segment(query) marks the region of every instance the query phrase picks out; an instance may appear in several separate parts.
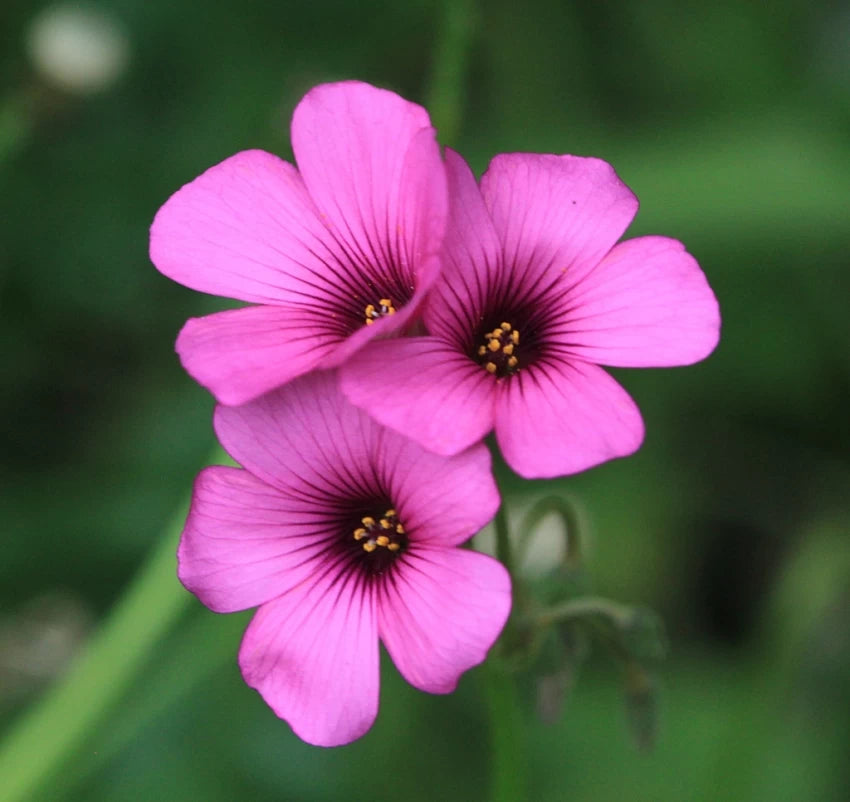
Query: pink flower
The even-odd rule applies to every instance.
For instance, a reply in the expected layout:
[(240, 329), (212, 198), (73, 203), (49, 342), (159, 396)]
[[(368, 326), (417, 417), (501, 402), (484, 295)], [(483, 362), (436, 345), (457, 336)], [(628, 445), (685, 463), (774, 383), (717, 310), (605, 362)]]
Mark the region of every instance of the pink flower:
[(412, 441), (382, 427), (344, 400), (331, 373), (314, 373), (241, 407), (218, 407), (215, 417), (216, 433), (227, 450), (245, 468), (211, 467), (199, 474), (178, 554), (180, 581), (213, 611), (228, 612), (261, 606), (245, 633), (238, 658), (244, 678), (305, 742), (326, 746), (348, 743), (365, 733), (374, 721), (378, 706), (380, 637), (402, 675), (415, 687), (435, 694), (453, 691), (461, 673), (482, 661), (504, 625), (510, 609), (510, 580), (503, 566), (487, 556), (458, 547), (492, 518), (499, 504), (487, 450), (481, 444), (451, 459), (426, 452)]
[(342, 387), (349, 398), (387, 426), (402, 431), (439, 454), (457, 454), (493, 430), (508, 465), (527, 478), (567, 475), (636, 450), (644, 437), (641, 415), (628, 394), (599, 365), (622, 367), (656, 367), (689, 364), (708, 356), (718, 342), (720, 318), (716, 301), (698, 265), (678, 241), (658, 236), (641, 237), (616, 244), (637, 211), (637, 200), (608, 164), (595, 158), (507, 153), (493, 159), (479, 186), (462, 158), (449, 150), (446, 155), (450, 200), (450, 223), (446, 235), (444, 272), (425, 309), (424, 321), (431, 336), (374, 343), (342, 367)]
[(387, 91), (356, 82), (321, 85), (308, 92), (294, 111), (291, 136), (298, 169), (263, 150), (241, 152), (214, 167), (178, 191), (160, 209), (151, 228), (150, 259), (163, 274), (194, 289), (258, 304), (187, 321), (176, 346), (185, 369), (223, 404), (240, 404), (311, 370), (339, 365), (373, 337), (404, 329), (436, 277), (447, 209), (445, 171), (427, 111)]

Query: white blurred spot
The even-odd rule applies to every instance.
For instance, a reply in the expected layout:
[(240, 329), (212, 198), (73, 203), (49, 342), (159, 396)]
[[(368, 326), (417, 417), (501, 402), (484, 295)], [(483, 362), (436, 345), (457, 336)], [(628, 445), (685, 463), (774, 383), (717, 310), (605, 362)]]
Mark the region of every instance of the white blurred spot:
[(130, 43), (123, 29), (112, 19), (102, 12), (70, 4), (49, 6), (36, 16), (29, 27), (26, 38), (27, 51), (34, 65), (43, 78), (52, 85), (67, 92), (84, 95), (99, 92), (113, 85), (125, 69), (130, 57)]

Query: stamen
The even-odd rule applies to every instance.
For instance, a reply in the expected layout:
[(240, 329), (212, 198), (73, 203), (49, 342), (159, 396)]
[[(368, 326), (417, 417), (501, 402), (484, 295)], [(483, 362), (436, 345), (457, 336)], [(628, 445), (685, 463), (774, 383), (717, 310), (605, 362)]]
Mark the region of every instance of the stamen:
[[(365, 516), (361, 519), (362, 527), (358, 527), (353, 530), (353, 539), (361, 543), (363, 551), (370, 554), (384, 548), (393, 553), (399, 552), (407, 544), (406, 530), (398, 519), (397, 511), (392, 508), (386, 510), (383, 516), (376, 520), (373, 516)], [(381, 569), (377, 572), (384, 570), (383, 563), (374, 563)]]
[(509, 322), (503, 320), (498, 327), (484, 334), (484, 344), (478, 346), (476, 351), (480, 364), (491, 374), (495, 375), (499, 379), (512, 375), (519, 368), (519, 360), (515, 352), (519, 343), (520, 337), (519, 331), (514, 329)]
[(392, 299), (388, 298), (382, 298), (378, 300), (377, 305), (373, 304), (368, 304), (364, 309), (365, 325), (372, 325), (379, 318), (394, 314), (398, 311), (394, 306)]

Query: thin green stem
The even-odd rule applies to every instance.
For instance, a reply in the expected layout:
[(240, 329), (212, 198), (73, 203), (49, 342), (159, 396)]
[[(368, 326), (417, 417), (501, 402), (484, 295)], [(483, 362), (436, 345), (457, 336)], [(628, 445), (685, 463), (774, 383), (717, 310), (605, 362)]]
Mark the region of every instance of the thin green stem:
[(538, 614), (534, 619), (533, 624), (544, 627), (556, 623), (578, 618), (584, 618), (594, 615), (600, 615), (616, 624), (621, 625), (629, 620), (634, 614), (633, 609), (628, 606), (602, 597), (585, 596), (561, 603)]
[(472, 34), (474, 29), (475, 10), (473, 0), (444, 0), (437, 45), (434, 54), (426, 102), (432, 119), (439, 132), (441, 141), (451, 143), (455, 141), (459, 131), (465, 93), (468, 56)]
[(504, 500), (499, 508), (493, 521), (496, 537), (496, 556), (512, 576), (515, 574), (514, 569), (512, 547)]
[(486, 696), (490, 717), (490, 729), (489, 733), (491, 773), (490, 799), (494, 802), (521, 802), (527, 798), (524, 765), (524, 751), (521, 741), (524, 729), (515, 678), (500, 661), (491, 659), (485, 665), (483, 671)]
[[(183, 614), (191, 597), (180, 585), (175, 576), (175, 554), (178, 538), (185, 520), (185, 505), (168, 525), (128, 589), (64, 677), (54, 686), (13, 726), (0, 746), (0, 768), (5, 802), (16, 802), (29, 799), (60, 770), (64, 763), (102, 721), (139, 673), (155, 646)], [(213, 461), (223, 461), (223, 455), (218, 448)]]

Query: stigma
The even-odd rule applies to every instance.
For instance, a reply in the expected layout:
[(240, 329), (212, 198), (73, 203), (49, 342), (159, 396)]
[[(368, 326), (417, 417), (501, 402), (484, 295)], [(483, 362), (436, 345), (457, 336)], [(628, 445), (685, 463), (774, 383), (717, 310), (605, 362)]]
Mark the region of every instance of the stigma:
[(519, 361), (517, 352), (520, 341), (520, 333), (507, 322), (502, 322), (498, 327), (484, 334), (484, 343), (477, 348), (477, 359), (487, 372), (499, 378), (510, 376), (519, 369)]
[(397, 311), (390, 298), (382, 298), (375, 304), (367, 304), (364, 310), (365, 325), (371, 325), (380, 318), (395, 314)]

